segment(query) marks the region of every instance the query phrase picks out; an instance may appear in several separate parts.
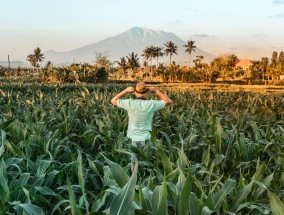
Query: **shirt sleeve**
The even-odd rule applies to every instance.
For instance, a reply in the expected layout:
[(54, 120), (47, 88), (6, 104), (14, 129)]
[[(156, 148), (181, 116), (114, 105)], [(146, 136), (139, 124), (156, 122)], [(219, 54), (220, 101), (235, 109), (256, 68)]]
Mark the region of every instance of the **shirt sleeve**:
[(129, 99), (118, 99), (117, 102), (117, 106), (120, 108), (124, 108), (122, 109), (129, 110), (130, 108), (130, 104)]
[(157, 101), (153, 101), (153, 110), (155, 111), (165, 108), (166, 102), (163, 100), (159, 100)]

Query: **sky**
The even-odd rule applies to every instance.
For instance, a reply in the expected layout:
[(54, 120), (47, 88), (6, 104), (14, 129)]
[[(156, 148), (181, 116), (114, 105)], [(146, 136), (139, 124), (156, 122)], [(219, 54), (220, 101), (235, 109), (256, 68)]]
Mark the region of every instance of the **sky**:
[(17, 60), (26, 61), (26, 56), (32, 53), (36, 47), (40, 47), (43, 53), (48, 50), (53, 49), (57, 51), (68, 51), (98, 42), (104, 39), (115, 36), (133, 27), (141, 27), (173, 33), (185, 41), (194, 40), (197, 48), (217, 56), (228, 54), (235, 54), (240, 59), (258, 60), (262, 57), (271, 57), (273, 51), (284, 51), (284, 0), (241, 0), (235, 1), (227, 0), (120, 0), (10, 0), (0, 0), (0, 61), (7, 61), (8, 55), (11, 61)]

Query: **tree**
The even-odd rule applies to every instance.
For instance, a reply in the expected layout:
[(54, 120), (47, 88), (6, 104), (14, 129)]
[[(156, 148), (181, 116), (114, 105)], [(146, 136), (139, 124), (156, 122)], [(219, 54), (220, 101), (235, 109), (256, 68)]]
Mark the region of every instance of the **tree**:
[(191, 57), (192, 51), (196, 52), (195, 51), (195, 48), (198, 48), (194, 45), (195, 41), (189, 40), (186, 45), (182, 45), (186, 48), (185, 51), (186, 52), (190, 55), (189, 56), (188, 68), (190, 67)]
[(108, 60), (106, 55), (104, 55), (101, 53), (96, 53), (95, 66), (97, 68), (105, 67), (103, 68), (107, 71), (109, 71), (113, 64), (110, 60)]
[(275, 51), (273, 51), (271, 59), (271, 63), (270, 64), (273, 69), (277, 66), (278, 57), (278, 53)]
[(283, 72), (284, 68), (284, 54), (282, 50), (279, 54), (277, 62), (277, 70), (279, 74)]
[(176, 54), (177, 56), (177, 48), (178, 50), (177, 44), (176, 46), (173, 42), (169, 41), (164, 44), (166, 47), (165, 52), (166, 56), (170, 55), (170, 66), (171, 64), (171, 58), (173, 54)]
[(126, 56), (127, 60), (127, 64), (133, 71), (135, 67), (139, 67), (140, 66), (139, 61), (138, 54), (136, 54), (133, 52), (128, 55), (130, 56)]
[(261, 60), (260, 68), (262, 72), (262, 77), (264, 81), (265, 78), (266, 72), (268, 68), (269, 62), (268, 58), (267, 57), (263, 57)]
[(106, 82), (108, 78), (108, 74), (107, 70), (103, 67), (101, 67), (96, 71), (95, 75), (94, 79), (95, 77), (95, 83), (102, 83)]
[(155, 50), (154, 46), (149, 46), (151, 47), (147, 47), (143, 50), (143, 54), (141, 56), (145, 57), (143, 58), (147, 61), (147, 65), (149, 60), (151, 63), (150, 72), (151, 70), (151, 81), (153, 77), (152, 70), (152, 60), (155, 56)]
[(211, 66), (214, 71), (219, 72), (220, 75), (223, 79), (224, 80), (228, 78), (228, 77), (232, 77), (234, 76), (233, 69), (238, 58), (235, 54), (224, 54), (226, 55), (222, 55), (216, 58), (211, 62)]
[(37, 65), (36, 66), (36, 67), (40, 67), (40, 64), (38, 63), (42, 63), (44, 60), (45, 59), (43, 53), (42, 55), (41, 50), (38, 46), (34, 51), (34, 57)]
[(202, 60), (203, 62), (204, 56), (202, 55), (197, 55), (195, 60), (193, 60), (193, 62), (195, 65), (195, 67), (197, 67), (201, 68), (203, 65)]
[(39, 63), (43, 62), (44, 58), (44, 56), (41, 52), (41, 50), (38, 46), (34, 51), (34, 53), (33, 54), (29, 54), (27, 57), (27, 61), (29, 61), (34, 70), (35, 67), (38, 68), (40, 67), (40, 64)]
[(33, 69), (34, 72), (34, 68), (36, 67), (36, 62), (35, 58), (33, 54), (30, 54), (28, 55), (26, 60), (30, 63)]
[(160, 47), (156, 46), (158, 47), (154, 47), (154, 58), (156, 58), (156, 67), (158, 67), (158, 61), (159, 57), (163, 57), (164, 53), (162, 52), (163, 48), (164, 47)]
[(127, 62), (125, 58), (126, 57), (122, 57), (121, 59), (120, 57), (120, 61), (116, 61), (116, 62), (123, 71), (124, 74), (127, 68)]

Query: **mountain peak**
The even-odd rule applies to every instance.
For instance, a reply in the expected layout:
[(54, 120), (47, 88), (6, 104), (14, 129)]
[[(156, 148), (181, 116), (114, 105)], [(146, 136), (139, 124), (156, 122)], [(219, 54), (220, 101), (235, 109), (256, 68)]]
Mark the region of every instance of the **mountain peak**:
[[(185, 51), (183, 46), (187, 43), (181, 39), (173, 33), (167, 32), (160, 30), (155, 31), (146, 27), (133, 27), (117, 35), (103, 40), (99, 42), (76, 49), (66, 52), (55, 52), (54, 50), (50, 50), (45, 53), (46, 60), (50, 60), (55, 63), (68, 61), (71, 62), (75, 61), (78, 62), (94, 62), (96, 53), (100, 53), (107, 54), (108, 58), (114, 61), (126, 56), (133, 52), (138, 55), (142, 64), (142, 57), (140, 57), (146, 47), (153, 46), (151, 45), (165, 48), (165, 42), (171, 41), (178, 46), (178, 55), (175, 55), (171, 58), (177, 63), (183, 66), (188, 59), (188, 55)], [(214, 59), (214, 56), (201, 50), (197, 49), (192, 55), (193, 60), (195, 55), (203, 55), (206, 62)], [(160, 59), (160, 62), (168, 63), (169, 59), (165, 55), (164, 59)]]

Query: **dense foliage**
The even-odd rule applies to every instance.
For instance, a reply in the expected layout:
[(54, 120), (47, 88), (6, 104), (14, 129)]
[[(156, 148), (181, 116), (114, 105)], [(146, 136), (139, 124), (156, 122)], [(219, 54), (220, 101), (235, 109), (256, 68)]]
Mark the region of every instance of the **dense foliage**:
[[(284, 112), (283, 96), (278, 93), (228, 92), (206, 91), (165, 91), (175, 103), (155, 115), (153, 136), (152, 140), (156, 149), (154, 160), (149, 160), (147, 153), (130, 146), (126, 137), (127, 115), (125, 111), (111, 105), (110, 99), (124, 87), (112, 85), (65, 85), (13, 84), (0, 83), (0, 214), (7, 214), (174, 214), (284, 214)], [(138, 153), (140, 161), (136, 163), (134, 173), (130, 173), (129, 155), (133, 152)]]

